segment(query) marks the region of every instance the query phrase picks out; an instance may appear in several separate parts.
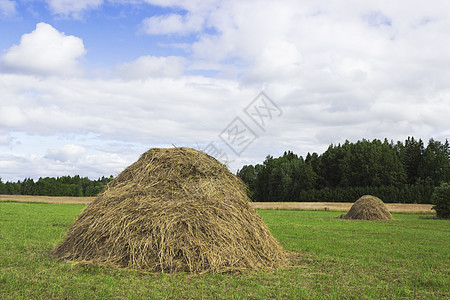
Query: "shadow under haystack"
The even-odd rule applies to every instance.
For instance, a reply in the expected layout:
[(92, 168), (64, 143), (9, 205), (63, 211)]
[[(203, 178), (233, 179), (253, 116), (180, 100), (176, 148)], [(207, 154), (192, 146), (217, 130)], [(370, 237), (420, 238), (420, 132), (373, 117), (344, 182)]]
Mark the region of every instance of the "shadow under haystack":
[(145, 152), (139, 160), (127, 168), (90, 204), (86, 207), (72, 226), (64, 240), (52, 250), (52, 255), (67, 260), (119, 268), (130, 268), (158, 272), (175, 272), (182, 271), (194, 273), (239, 271), (249, 269), (272, 269), (287, 265), (286, 254), (253, 208), (249, 207), (249, 202), (243, 182), (215, 159), (201, 152), (189, 148), (155, 149)]
[(369, 195), (365, 195), (360, 198), (354, 203), (350, 209), (347, 214), (343, 214), (338, 217), (339, 219), (362, 220), (393, 220), (392, 216), (386, 207), (382, 200), (374, 196)]

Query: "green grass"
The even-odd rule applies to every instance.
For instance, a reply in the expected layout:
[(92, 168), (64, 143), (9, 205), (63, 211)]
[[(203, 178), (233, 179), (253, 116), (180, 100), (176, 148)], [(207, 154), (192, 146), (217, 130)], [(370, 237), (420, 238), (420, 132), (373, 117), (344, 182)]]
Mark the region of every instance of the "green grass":
[(296, 259), (296, 265), (288, 269), (278, 270), (272, 273), (248, 272), (241, 274), (212, 274), (197, 276), (186, 274), (152, 274), (127, 270), (114, 270), (98, 267), (75, 265), (50, 258), (48, 254), (51, 248), (62, 239), (69, 226), (84, 207), (83, 205), (0, 202), (0, 299), (97, 299), (101, 298), (126, 299), (190, 298), (239, 299), (291, 299), (332, 298), (367, 299), (392, 298), (441, 299), (450, 298), (450, 221), (432, 219), (426, 214), (394, 214), (395, 222), (370, 222), (337, 220), (333, 218), (341, 213), (328, 211), (258, 211), (272, 232), (285, 248), (303, 254)]

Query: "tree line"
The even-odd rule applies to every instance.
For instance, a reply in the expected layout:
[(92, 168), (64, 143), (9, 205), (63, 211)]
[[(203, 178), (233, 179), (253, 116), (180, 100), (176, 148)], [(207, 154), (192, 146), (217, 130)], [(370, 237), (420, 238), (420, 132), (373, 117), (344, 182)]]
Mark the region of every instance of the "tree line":
[(376, 139), (371, 141), (363, 139), (354, 143), (347, 141), (343, 144), (335, 145), (331, 144), (323, 154), (309, 153), (304, 158), (288, 151), (278, 158), (268, 155), (262, 164), (243, 166), (237, 173), (247, 186), (249, 195), (252, 201), (265, 202), (353, 202), (364, 194), (371, 194), (380, 198), (385, 202), (408, 203), (430, 203), (434, 188), (442, 183), (450, 182), (450, 147), (447, 139), (443, 142), (430, 139), (426, 147), (421, 139), (417, 140), (412, 136), (403, 142), (383, 141)]
[(81, 197), (94, 196), (101, 192), (113, 178), (113, 176), (107, 177), (102, 177), (95, 180), (91, 180), (87, 177), (81, 177), (78, 175), (73, 176), (51, 177), (40, 178), (36, 181), (30, 178), (26, 178), (24, 181), (10, 182), (8, 181), (4, 183), (0, 177), (0, 194), (19, 195), (29, 195), (52, 196), (64, 196)]

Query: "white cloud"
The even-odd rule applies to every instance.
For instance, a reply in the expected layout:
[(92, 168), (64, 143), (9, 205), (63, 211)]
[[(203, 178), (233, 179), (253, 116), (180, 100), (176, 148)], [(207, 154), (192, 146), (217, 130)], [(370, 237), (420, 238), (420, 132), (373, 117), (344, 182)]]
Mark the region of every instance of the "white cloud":
[(10, 145), (10, 144), (13, 140), (13, 139), (9, 133), (2, 133), (2, 131), (0, 131), (0, 146), (6, 146)]
[(21, 38), (20, 44), (12, 46), (1, 59), (3, 66), (12, 71), (44, 75), (75, 75), (80, 74), (81, 70), (77, 59), (84, 55), (86, 51), (84, 48), (83, 42), (80, 38), (73, 36), (68, 36), (60, 32), (50, 25), (42, 22), (36, 25), (36, 29), (28, 34), (24, 34)]
[(155, 35), (172, 34), (186, 35), (191, 33), (200, 31), (203, 26), (204, 20), (201, 16), (189, 14), (183, 16), (176, 14), (169, 14), (171, 15), (155, 16), (151, 17), (144, 20), (142, 24), (143, 29), (146, 33)]
[[(339, 1), (328, 1), (322, 4), (312, 1), (286, 1), (229, 1), (210, 6), (206, 9), (185, 8), (191, 16), (205, 19), (205, 28), (214, 28), (213, 33), (204, 31), (197, 35), (199, 39), (192, 44), (191, 51), (194, 58), (211, 64), (221, 62), (224, 73), (228, 69), (235, 70), (232, 76), (243, 75), (246, 80), (271, 82), (286, 80), (286, 75), (293, 80), (302, 81), (305, 75), (321, 72), (327, 77), (332, 76), (334, 84), (339, 75), (329, 68), (329, 61), (343, 65), (352, 60), (360, 65), (363, 69), (355, 68), (353, 74), (344, 74), (347, 79), (362, 80), (369, 79), (368, 69), (380, 74), (397, 70), (402, 70), (413, 62), (420, 68), (426, 69), (430, 61), (441, 61), (449, 47), (447, 30), (449, 23), (448, 9), (450, 4), (444, 0), (434, 5), (418, 1), (406, 6), (401, 1), (396, 4), (357, 2), (345, 6)], [(293, 53), (293, 48), (304, 65), (298, 66), (299, 59), (293, 59), (291, 64), (287, 61)], [(277, 55), (271, 55), (277, 46), (279, 50)], [(386, 66), (394, 70), (385, 70)], [(404, 73), (411, 73), (409, 69)]]
[[(242, 108), (241, 101), (247, 101), (253, 98), (256, 91), (252, 89), (241, 89), (235, 82), (201, 77), (161, 78), (150, 77), (138, 80), (73, 78), (55, 77), (40, 78), (16, 74), (0, 74), (0, 95), (6, 95), (0, 98), (0, 127), (36, 135), (53, 135), (64, 133), (95, 133), (99, 138), (123, 140), (133, 142), (154, 143), (166, 140), (168, 144), (181, 142), (190, 143), (199, 140), (206, 140), (217, 135), (229, 120), (228, 116)], [(14, 103), (8, 100), (15, 99)]]
[(223, 1), (219, 0), (144, 0), (143, 2), (158, 6), (165, 7), (170, 7), (187, 10), (188, 11), (205, 11), (214, 7), (216, 7)]
[(260, 49), (260, 53), (255, 58), (252, 67), (244, 74), (243, 81), (262, 82), (279, 81), (297, 77), (300, 74), (303, 60), (302, 55), (294, 44), (282, 41), (274, 41), (269, 43)]
[(118, 69), (119, 73), (123, 78), (128, 79), (151, 77), (175, 77), (180, 76), (183, 72), (185, 61), (184, 57), (167, 56), (169, 57), (142, 56), (137, 59), (131, 62), (121, 64)]
[(86, 150), (86, 148), (82, 146), (71, 144), (67, 144), (57, 149), (49, 149), (48, 152), (45, 157), (46, 158), (59, 161), (62, 162), (70, 162), (75, 163), (85, 154)]
[(71, 0), (46, 0), (47, 3), (51, 11), (55, 14), (60, 14), (66, 16), (70, 16), (74, 18), (80, 18), (83, 11), (95, 9), (99, 8), (104, 1), (102, 0), (79, 0), (75, 1)]
[(15, 14), (16, 12), (16, 3), (15, 1), (7, 0), (0, 0), (0, 15), (6, 16), (10, 16)]
[(52, 13), (74, 18), (78, 19), (82, 18), (84, 13), (90, 10), (93, 10), (101, 8), (103, 4), (108, 2), (114, 5), (140, 5), (144, 3), (157, 6), (177, 8), (178, 9), (183, 9), (189, 11), (195, 10), (196, 11), (204, 11), (209, 8), (214, 6), (221, 1), (213, 0), (147, 0), (79, 0), (75, 1), (69, 0), (45, 0)]
[(100, 152), (95, 150), (89, 151), (75, 162), (56, 160), (52, 158), (47, 158), (46, 155), (31, 153), (14, 153), (0, 152), (0, 168), (2, 171), (1, 177), (3, 181), (13, 181), (22, 180), (25, 178), (33, 178), (36, 180), (40, 177), (51, 177), (71, 175), (72, 176), (77, 175), (86, 176), (92, 179), (98, 178), (102, 176), (117, 175), (127, 166), (136, 161), (139, 157), (139, 153), (132, 152), (130, 156), (130, 147), (127, 153), (114, 153)]
[[(14, 74), (0, 75), (0, 95), (9, 95), (0, 99), (0, 127), (15, 132), (24, 132), (33, 136), (49, 137), (74, 136), (77, 140), (67, 146), (54, 146), (37, 157), (36, 161), (56, 161), (55, 171), (88, 172), (94, 176), (109, 175), (113, 171), (107, 171), (106, 160), (111, 158), (115, 164), (114, 170), (126, 167), (141, 152), (152, 147), (191, 146), (205, 146), (212, 141), (221, 142), (217, 135), (238, 115), (250, 126), (256, 126), (243, 114), (243, 109), (252, 101), (261, 87), (245, 87), (234, 81), (200, 77), (158, 78), (151, 77), (135, 80), (50, 77), (43, 78)], [(446, 116), (450, 114), (450, 91), (437, 90), (423, 98), (408, 90), (387, 91), (363, 90), (364, 85), (351, 91), (342, 88), (339, 93), (336, 87), (326, 90), (321, 85), (300, 89), (290, 83), (270, 83), (266, 92), (282, 109), (284, 113), (277, 121), (270, 124), (268, 131), (264, 133), (253, 127), (260, 137), (247, 149), (241, 158), (235, 157), (234, 169), (239, 168), (241, 159), (260, 163), (266, 154), (275, 154), (290, 148), (303, 155), (305, 151), (320, 151), (329, 144), (364, 138), (382, 138), (403, 139), (410, 135), (427, 139), (432, 136), (442, 140), (450, 124)], [(93, 140), (100, 145), (116, 142), (138, 144), (140, 150), (133, 152), (133, 158), (124, 158), (126, 146), (107, 150), (97, 147), (97, 153), (91, 153)], [(105, 167), (100, 167), (97, 161), (103, 152)], [(364, 67), (351, 61), (350, 66)], [(20, 172), (24, 169), (14, 171), (8, 166), (9, 172)], [(25, 144), (26, 139), (14, 138)], [(8, 97), (16, 99), (12, 104)], [(27, 152), (34, 146), (26, 146)], [(17, 149), (15, 145), (5, 146)]]
[[(182, 36), (194, 33), (201, 33), (206, 29), (210, 29), (214, 27), (214, 22), (210, 22), (211, 15), (214, 11), (222, 9), (222, 6), (227, 5), (227, 2), (218, 0), (145, 0), (144, 2), (154, 5), (163, 7), (176, 8), (175, 13), (154, 16), (144, 19), (141, 26), (144, 32), (154, 35), (174, 34)], [(181, 10), (186, 12), (181, 15), (179, 12)]]

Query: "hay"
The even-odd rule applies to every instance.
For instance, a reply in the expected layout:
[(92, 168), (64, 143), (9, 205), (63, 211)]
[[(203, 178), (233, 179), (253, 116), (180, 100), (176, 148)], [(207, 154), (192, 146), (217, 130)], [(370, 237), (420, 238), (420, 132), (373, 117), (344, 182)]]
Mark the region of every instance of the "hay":
[(127, 168), (100, 193), (94, 201), (86, 207), (69, 231), (63, 242), (52, 250), (51, 255), (67, 260), (111, 267), (128, 268), (157, 272), (177, 272), (182, 271), (194, 273), (240, 271), (247, 269), (272, 269), (286, 265), (287, 261), (286, 254), (256, 212), (250, 205), (243, 182), (223, 165), (213, 158), (201, 152), (187, 148), (159, 149), (154, 148), (144, 153), (139, 160)]
[(355, 202), (347, 213), (337, 217), (341, 219), (362, 220), (391, 220), (393, 219), (391, 215), (381, 199), (374, 196), (369, 195), (365, 195), (360, 198)]

